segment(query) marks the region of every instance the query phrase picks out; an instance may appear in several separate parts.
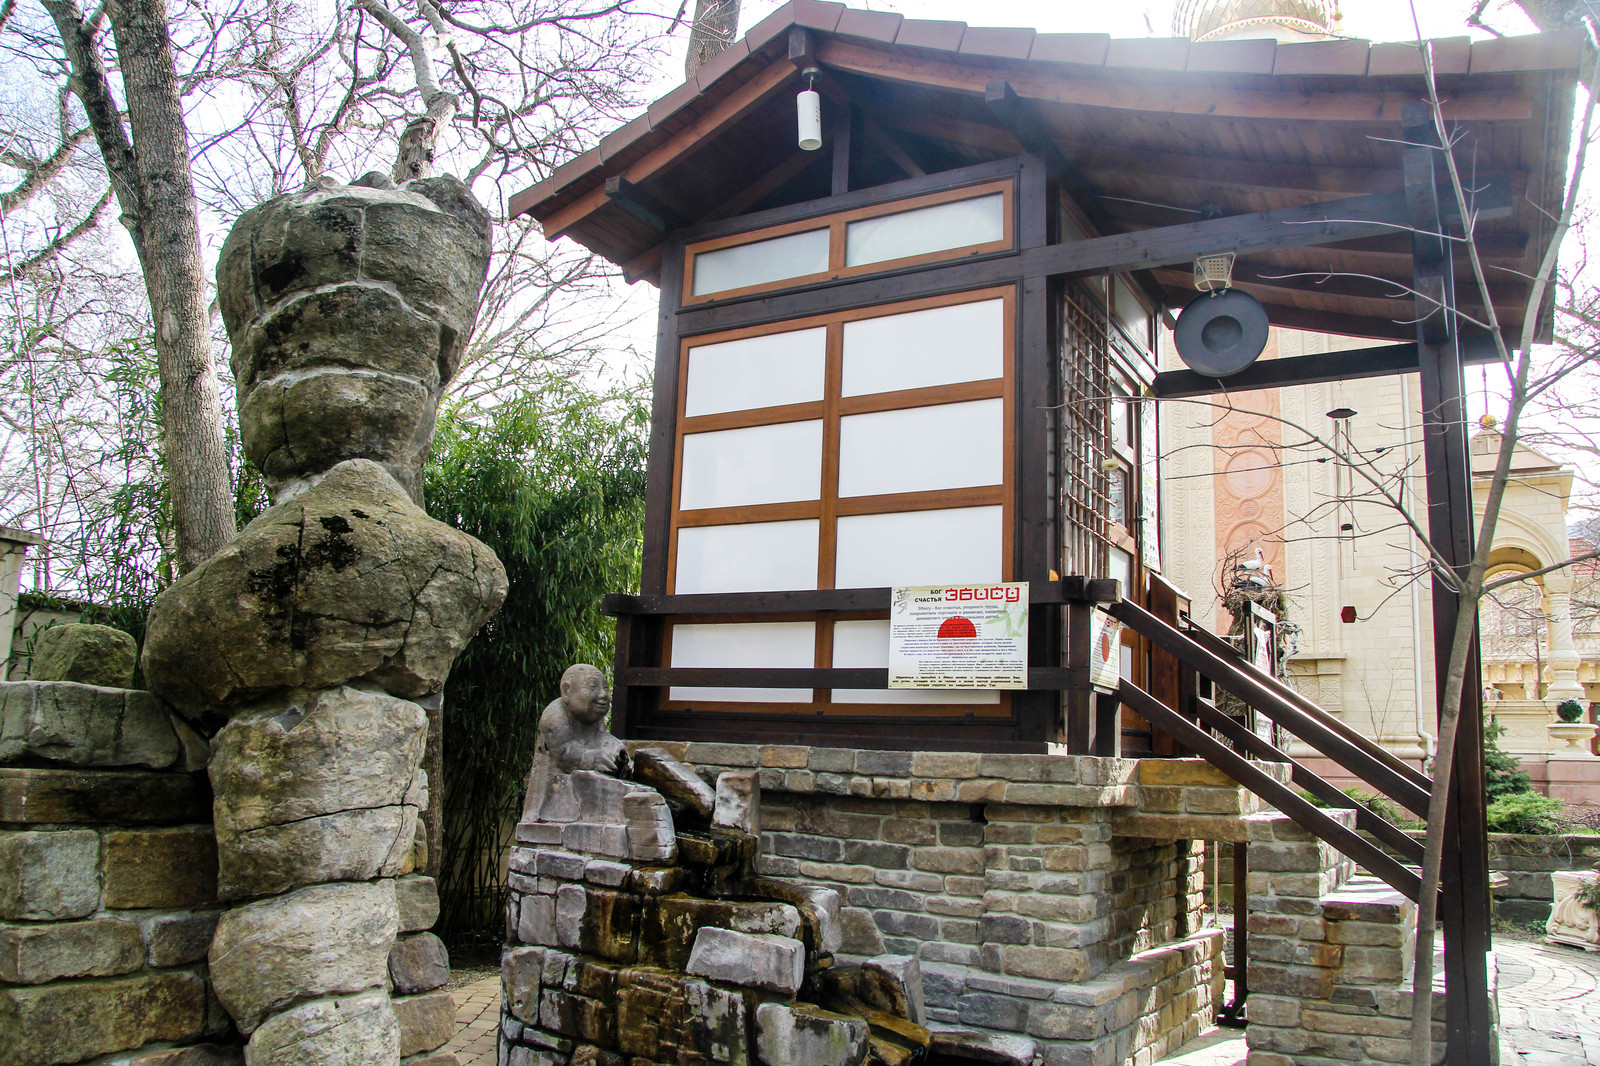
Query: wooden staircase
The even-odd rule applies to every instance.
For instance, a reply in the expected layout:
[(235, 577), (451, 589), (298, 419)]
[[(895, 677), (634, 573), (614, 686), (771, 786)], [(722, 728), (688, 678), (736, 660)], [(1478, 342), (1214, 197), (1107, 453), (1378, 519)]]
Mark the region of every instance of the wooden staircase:
[[(1124, 599), (1104, 605), (1104, 610), (1180, 666), (1177, 710), (1127, 679), (1121, 681), (1115, 698), (1194, 754), (1208, 761), (1411, 900), (1419, 898), (1422, 845), (1391, 822), (1289, 756), (1245, 720), (1226, 714), (1203, 692), (1202, 679), (1239, 700), (1254, 714), (1276, 725), (1363, 782), (1367, 787), (1426, 819), (1431, 785), (1426, 777), (1241, 656), (1228, 642), (1181, 619), (1176, 626)], [(1300, 789), (1331, 807), (1354, 810), (1357, 830), (1363, 831), (1392, 851), (1387, 851), (1333, 818), (1301, 794)], [(1291, 787), (1263, 770), (1258, 762), (1289, 763)]]

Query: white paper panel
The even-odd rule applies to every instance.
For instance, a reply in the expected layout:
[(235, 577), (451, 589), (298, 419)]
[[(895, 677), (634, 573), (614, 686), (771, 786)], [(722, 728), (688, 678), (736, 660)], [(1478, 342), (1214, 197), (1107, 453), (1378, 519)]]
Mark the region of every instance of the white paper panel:
[(1004, 402), (999, 398), (848, 416), (841, 419), (839, 496), (848, 497), (1002, 484), (1003, 474)]
[(1003, 302), (997, 299), (849, 322), (843, 328), (843, 395), (851, 396), (1001, 377), (1003, 373)]
[(786, 590), (810, 590), (816, 588), (819, 521), (812, 519), (736, 525), (680, 528), (678, 536), (674, 590), (678, 594)]
[(702, 295), (824, 272), (828, 267), (829, 231), (824, 228), (700, 253), (695, 256), (693, 294)]
[(820, 327), (692, 347), (689, 352), (684, 414), (693, 416), (822, 400), (824, 387), (826, 328)]
[(1002, 535), (1002, 508), (995, 506), (841, 517), (837, 525), (836, 586), (841, 588), (993, 582), (1002, 580), (1001, 565)]
[[(670, 665), (675, 667), (808, 668), (814, 666), (814, 622), (784, 622), (744, 624), (689, 624), (673, 626)], [(785, 689), (672, 687), (668, 698), (675, 700), (787, 702), (810, 702), (812, 689)]]
[(820, 499), (822, 448), (822, 421), (814, 420), (691, 434), (683, 438), (680, 508), (685, 510)]
[(847, 225), (846, 266), (855, 266), (998, 241), (1004, 237), (1003, 218), (1004, 198), (1000, 193), (916, 209), (854, 222)]
[[(887, 620), (837, 621), (834, 626), (833, 666), (839, 668), (886, 668), (888, 664), (889, 624)], [(990, 691), (890, 689), (878, 690), (834, 689), (832, 697), (834, 703), (962, 704), (995, 704), (999, 702), (999, 693)]]

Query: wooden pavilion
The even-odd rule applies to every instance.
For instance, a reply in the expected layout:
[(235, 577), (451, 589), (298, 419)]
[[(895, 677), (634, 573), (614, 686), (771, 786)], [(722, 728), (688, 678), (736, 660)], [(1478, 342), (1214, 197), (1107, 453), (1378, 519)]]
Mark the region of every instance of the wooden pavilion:
[[(642, 591), (607, 601), (619, 618), (614, 725), (623, 736), (944, 749), (1204, 756), (1415, 899), (1416, 875), (1247, 762), (1283, 754), (1214, 710), (1210, 686), (1229, 692), (1412, 810), (1426, 812), (1428, 780), (1241, 660), (1227, 644), (1186, 625), (1183, 597), (1160, 578), (1159, 452), (1152, 406), (1127, 401), (1381, 374), (1422, 373), (1430, 536), (1464, 564), (1473, 543), (1461, 364), (1492, 357), (1477, 286), (1453, 281), (1462, 222), (1443, 174), (1417, 45), (1329, 41), (1138, 39), (974, 27), (793, 0), (636, 118), (511, 201), (513, 208), (661, 288)], [(1553, 35), (1430, 42), (1443, 114), (1464, 173), (1498, 322), (1514, 332), (1531, 313), (1529, 283), (1548, 245), (1563, 191), (1582, 37)], [(1027, 691), (939, 694), (886, 689), (886, 617), (891, 586), (1028, 581), (1032, 608)], [(1234, 285), (1260, 299), (1273, 325), (1371, 337), (1380, 347), (1263, 363), (1222, 382), (1155, 366), (1156, 329), (1195, 296), (1189, 268), (1198, 255), (1235, 252)], [(1463, 714), (1454, 840), (1445, 896), (1452, 1062), (1487, 1062), (1487, 891), (1477, 707)], [(1296, 766), (1294, 784), (1357, 811), (1358, 825), (1413, 862), (1419, 849), (1403, 833)], [(1092, 684), (1097, 605), (1126, 626), (1115, 689)], [(810, 84), (825, 97), (820, 151), (796, 146), (796, 94)], [(1434, 587), (1435, 647), (1449, 646), (1455, 612), (1447, 588)]]

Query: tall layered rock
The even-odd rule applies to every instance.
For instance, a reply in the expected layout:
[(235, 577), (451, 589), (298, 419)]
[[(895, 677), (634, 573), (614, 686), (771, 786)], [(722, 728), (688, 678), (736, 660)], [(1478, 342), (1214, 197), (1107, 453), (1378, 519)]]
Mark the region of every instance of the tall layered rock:
[(219, 920), (209, 958), (217, 997), (246, 1035), (250, 1066), (303, 1063), (385, 1066), (435, 1047), (409, 1020), (434, 1016), (447, 968), (441, 946), (409, 915), (419, 891), (411, 874), (419, 813), (428, 803), (423, 761), (428, 718), (454, 659), (505, 598), (505, 569), (483, 543), (429, 518), (416, 502), (440, 394), (456, 370), (474, 321), (489, 254), (489, 217), (463, 184), (452, 178), (423, 179), (398, 188), (376, 177), (350, 186), (323, 184), (267, 202), (239, 218), (219, 262), (219, 303), (231, 338), (244, 448), (266, 479), (275, 503), (222, 551), (162, 594), (148, 619), (143, 665), (150, 688), (213, 736), (210, 772), (215, 798), (219, 898), (234, 904)]

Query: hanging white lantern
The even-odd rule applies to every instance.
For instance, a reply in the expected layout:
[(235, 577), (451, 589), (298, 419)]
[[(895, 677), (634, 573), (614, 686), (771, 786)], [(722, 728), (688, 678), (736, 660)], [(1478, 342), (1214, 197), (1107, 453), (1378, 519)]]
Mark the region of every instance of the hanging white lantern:
[(804, 73), (808, 80), (808, 87), (800, 92), (797, 97), (798, 129), (798, 144), (801, 149), (811, 151), (819, 149), (822, 143), (822, 134), (820, 96), (811, 86), (817, 73), (815, 70), (808, 70)]

